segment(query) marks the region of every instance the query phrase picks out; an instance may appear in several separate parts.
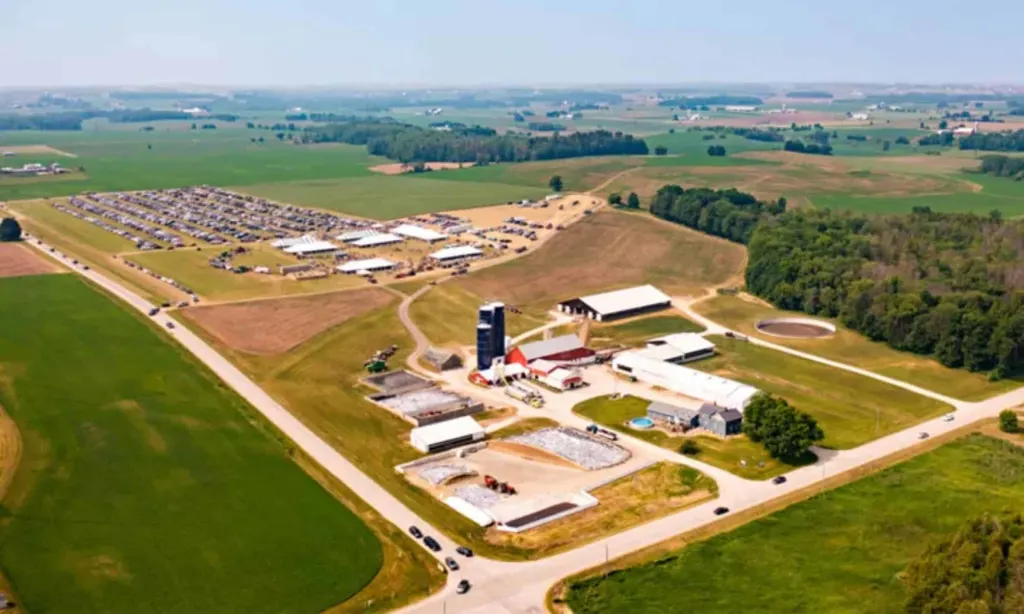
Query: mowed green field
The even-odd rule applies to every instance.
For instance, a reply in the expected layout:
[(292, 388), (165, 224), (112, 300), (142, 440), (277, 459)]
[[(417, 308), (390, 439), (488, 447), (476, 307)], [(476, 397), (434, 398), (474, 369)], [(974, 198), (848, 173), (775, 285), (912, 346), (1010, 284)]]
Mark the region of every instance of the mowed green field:
[(442, 180), (454, 177), (460, 170), (434, 172), (440, 180), (425, 179), (422, 175), (375, 176), (283, 182), (236, 186), (230, 189), (280, 202), (295, 203), (380, 220), (388, 220), (425, 213), (503, 204), (512, 200), (537, 199), (550, 193), (545, 180), (532, 186), (481, 181)]
[(776, 614), (881, 614), (902, 612), (905, 593), (898, 574), (929, 546), (951, 536), (966, 520), (983, 513), (1019, 510), (1024, 504), (1024, 450), (1009, 443), (975, 434), (872, 476), (821, 495), (702, 542), (694, 543), (661, 559), (622, 571), (571, 583), (567, 601), (575, 614), (693, 612), (754, 612)]
[(54, 275), (0, 279), (0, 321), (7, 323), (0, 338), (0, 402), (19, 427), (24, 444), (23, 457), (0, 514), (0, 565), (28, 610), (34, 613), (93, 612), (318, 612), (348, 599), (371, 581), (382, 564), (381, 545), (365, 524), (290, 460), (283, 444), (255, 417), (252, 409), (145, 322), (73, 276)]

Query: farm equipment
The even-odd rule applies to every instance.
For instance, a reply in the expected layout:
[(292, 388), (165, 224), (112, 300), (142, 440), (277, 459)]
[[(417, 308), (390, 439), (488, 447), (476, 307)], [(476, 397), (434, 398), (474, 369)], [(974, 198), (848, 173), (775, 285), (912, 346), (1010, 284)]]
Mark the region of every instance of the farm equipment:
[(383, 372), (387, 370), (387, 366), (385, 361), (381, 360), (370, 360), (363, 363), (369, 373), (379, 373)]
[(484, 475), (484, 483), (486, 487), (493, 489), (497, 488), (498, 482), (495, 478), (489, 475)]

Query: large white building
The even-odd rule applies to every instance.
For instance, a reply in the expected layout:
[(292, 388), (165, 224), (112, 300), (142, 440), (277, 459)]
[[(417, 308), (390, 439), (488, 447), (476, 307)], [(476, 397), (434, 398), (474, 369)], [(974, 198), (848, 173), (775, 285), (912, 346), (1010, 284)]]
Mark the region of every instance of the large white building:
[(711, 356), (715, 354), (715, 345), (698, 333), (676, 333), (651, 339), (646, 342), (647, 348), (640, 351), (644, 355), (668, 362), (679, 364)]
[(370, 272), (394, 269), (396, 264), (393, 262), (383, 258), (373, 258), (369, 259), (357, 260), (350, 261), (336, 267), (339, 272), (348, 274), (364, 272)]
[(435, 262), (442, 264), (472, 258), (476, 258), (482, 256), (483, 252), (478, 248), (471, 246), (455, 246), (442, 249), (429, 255)]
[(339, 250), (338, 246), (327, 241), (313, 241), (300, 243), (284, 248), (284, 252), (289, 254), (301, 256), (307, 255), (331, 253)]
[(637, 315), (667, 308), (671, 306), (671, 298), (650, 284), (571, 299), (558, 304), (559, 311), (572, 314), (579, 314), (600, 321), (609, 320)]
[(413, 428), (410, 433), (410, 442), (412, 446), (425, 453), (431, 453), (467, 444), (484, 439), (485, 433), (484, 429), (470, 416), (464, 416), (422, 427)]
[(351, 245), (358, 247), (374, 247), (398, 243), (402, 242), (404, 239), (397, 235), (389, 233), (377, 234), (367, 236), (351, 242)]
[(623, 352), (615, 356), (612, 362), (612, 368), (616, 371), (653, 386), (657, 386), (670, 391), (727, 409), (743, 410), (760, 390), (751, 386), (669, 362), (644, 354), (645, 350)]
[(424, 241), (431, 243), (443, 240), (448, 238), (447, 234), (441, 233), (436, 231), (411, 224), (402, 224), (390, 230), (393, 234)]

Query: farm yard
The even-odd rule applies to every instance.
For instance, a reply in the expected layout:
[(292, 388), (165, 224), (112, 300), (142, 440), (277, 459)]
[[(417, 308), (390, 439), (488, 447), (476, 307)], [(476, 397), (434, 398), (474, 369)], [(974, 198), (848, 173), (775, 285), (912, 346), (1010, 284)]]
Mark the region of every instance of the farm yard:
[(228, 392), (179, 349), (162, 340), (150, 325), (72, 275), (52, 275), (0, 279), (0, 320), (20, 322), (0, 337), (0, 403), (23, 432), (23, 458), (3, 501), (5, 513), (0, 523), (0, 565), (28, 610), (94, 612), (191, 609), (196, 611), (253, 612), (273, 603), (276, 611), (321, 611), (349, 599), (371, 583), (382, 565), (383, 547), (368, 526), (290, 460), (284, 446), (239, 398)]
[[(929, 546), (952, 535), (968, 520), (981, 514), (1020, 508), (1024, 501), (1024, 452), (1016, 445), (978, 435), (971, 435), (859, 481), (825, 493), (729, 531), (671, 552), (658, 554), (658, 559), (606, 575), (570, 580), (567, 603), (578, 614), (622, 612), (651, 613), (691, 609), (695, 611), (753, 611), (773, 613), (862, 612), (900, 612), (907, 596), (899, 574)], [(718, 585), (737, 577), (756, 578), (756, 582), (735, 584), (729, 591), (706, 591), (709, 582)]]

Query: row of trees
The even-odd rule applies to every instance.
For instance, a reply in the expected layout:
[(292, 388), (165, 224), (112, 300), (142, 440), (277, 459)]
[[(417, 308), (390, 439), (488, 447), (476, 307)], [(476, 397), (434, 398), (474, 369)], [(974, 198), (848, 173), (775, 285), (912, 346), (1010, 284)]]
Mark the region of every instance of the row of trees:
[(781, 131), (770, 129), (746, 128), (735, 128), (731, 131), (737, 135), (749, 140), (765, 142), (783, 142), (785, 138)]
[(721, 145), (710, 145), (707, 150), (708, 155), (714, 157), (722, 157), (726, 156), (726, 148)]
[(760, 201), (750, 194), (731, 189), (727, 190), (716, 190), (708, 188), (697, 188), (685, 189), (678, 185), (668, 185), (660, 188), (653, 198), (650, 209), (652, 214), (663, 219), (680, 223), (713, 235), (723, 237), (737, 242), (746, 243), (763, 214), (777, 214), (785, 210), (787, 201), (783, 198), (773, 202)]
[[(180, 111), (156, 110), (146, 108), (105, 111), (97, 110), (88, 110), (56, 113), (0, 115), (0, 131), (38, 130), (49, 131), (78, 131), (82, 129), (82, 122), (91, 119), (104, 118), (113, 123), (143, 123), (157, 121), (193, 119), (192, 115)], [(216, 119), (224, 121), (236, 121), (238, 116), (231, 114), (206, 115), (204, 119)]]
[(811, 446), (824, 439), (824, 433), (813, 417), (793, 407), (785, 400), (766, 393), (760, 393), (752, 399), (743, 412), (743, 431), (752, 441), (762, 444), (767, 452), (774, 458), (792, 462), (796, 461), (806, 454)]
[(983, 157), (979, 170), (983, 173), (1001, 177), (1013, 178), (1019, 181), (1024, 180), (1024, 158), (999, 155), (988, 155)]
[(800, 140), (789, 140), (785, 142), (784, 150), (796, 153), (819, 155), (832, 155), (832, 146), (828, 144), (812, 143), (806, 143)]
[(560, 159), (596, 155), (646, 155), (650, 152), (644, 140), (623, 133), (600, 130), (547, 137), (531, 137), (519, 134), (485, 134), (473, 127), (450, 126), (449, 131), (432, 130), (388, 120), (365, 120), (307, 128), (301, 139), (306, 142), (340, 142), (367, 146), (369, 153), (409, 163), (419, 161), (474, 162), (484, 164), (491, 162)]
[(1014, 151), (1019, 152), (1024, 151), (1024, 130), (983, 133), (976, 133), (959, 139), (959, 149), (964, 150), (1007, 151)]
[(658, 104), (661, 106), (687, 108), (696, 108), (703, 107), (732, 105), (739, 106), (760, 106), (765, 103), (761, 98), (753, 96), (735, 95), (713, 95), (711, 96), (691, 96), (665, 99)]

